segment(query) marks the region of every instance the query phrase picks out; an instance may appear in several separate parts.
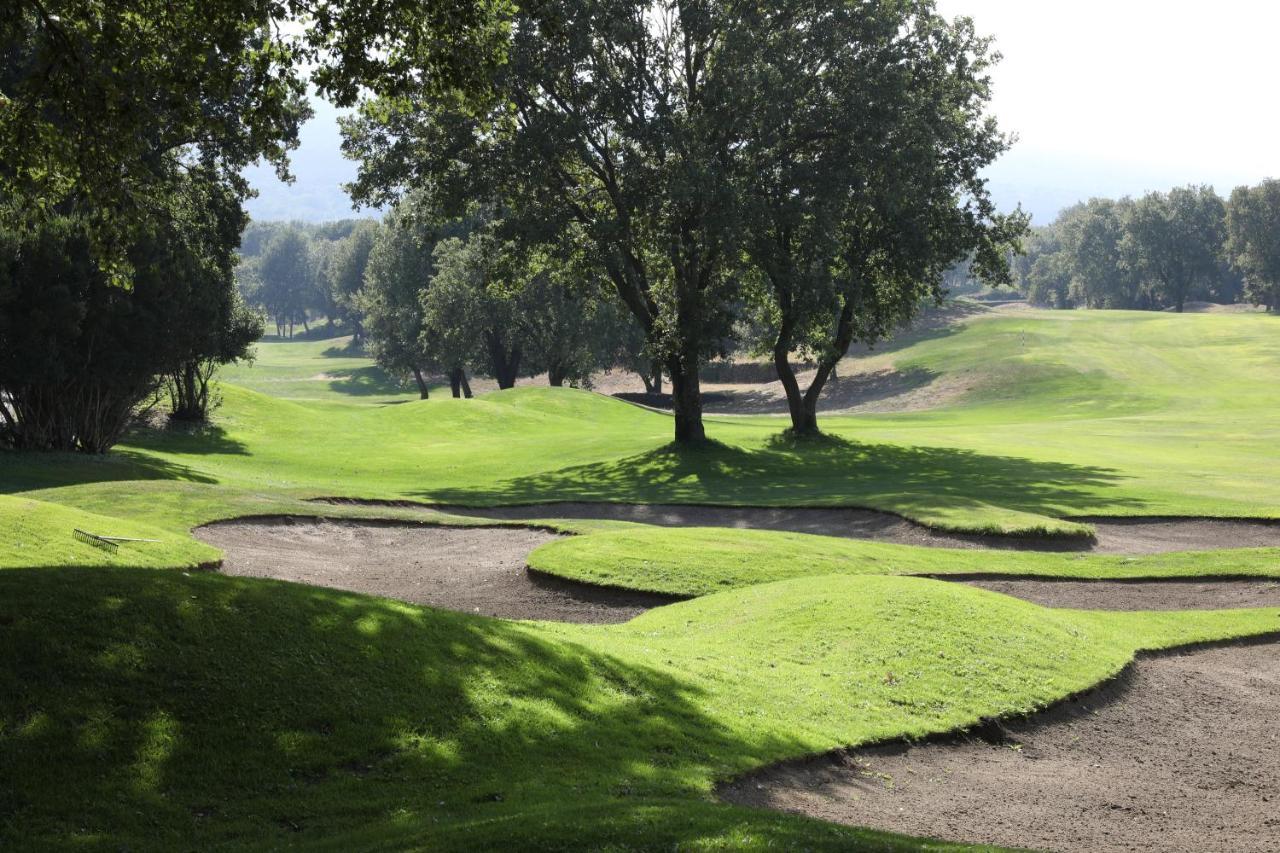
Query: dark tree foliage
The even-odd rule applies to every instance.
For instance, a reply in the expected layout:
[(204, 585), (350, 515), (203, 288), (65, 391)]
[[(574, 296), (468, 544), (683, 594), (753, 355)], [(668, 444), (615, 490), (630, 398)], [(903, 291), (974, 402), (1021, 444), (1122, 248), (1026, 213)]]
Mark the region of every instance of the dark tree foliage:
[(498, 223), (491, 223), (463, 239), (455, 238), (441, 242), (434, 253), (435, 274), (421, 295), (425, 318), (421, 344), (439, 364), (468, 364), (475, 371), (493, 376), (503, 390), (514, 386), (517, 378), (545, 372), (552, 386), (574, 385), (587, 386), (594, 371), (611, 366), (615, 343), (610, 338), (620, 326), (620, 313), (599, 281), (584, 275), (580, 266), (541, 252), (529, 253), (499, 235)]
[(184, 381), (189, 368), (198, 374), (193, 386), (184, 388), (182, 416), (193, 417), (202, 403), (199, 375), (206, 377), (211, 365), (244, 356), (258, 329), (237, 307), (231, 273), (234, 239), (242, 224), (238, 198), (207, 175), (179, 179), (163, 222), (152, 226), (128, 247), (126, 259), (132, 272), (127, 287), (120, 287), (94, 253), (91, 228), (76, 217), (49, 217), (19, 232), (4, 231), (0, 271), (0, 407), (6, 443), (21, 449), (104, 452), (119, 440), (138, 405), (155, 393), (164, 379)]
[(23, 228), (36, 216), (77, 212), (99, 255), (119, 265), (131, 236), (167, 198), (167, 159), (182, 151), (244, 196), (248, 189), (238, 174), (244, 166), (263, 157), (285, 175), (287, 151), (296, 145), (298, 128), (307, 115), (302, 66), (314, 63), (313, 79), (323, 94), (350, 105), (363, 85), (405, 81), (404, 68), (414, 68), (413, 85), (420, 91), (478, 92), (493, 65), (502, 58), (507, 12), (505, 0), (202, 0), (8, 0), (0, 17), (0, 199), (0, 224)]

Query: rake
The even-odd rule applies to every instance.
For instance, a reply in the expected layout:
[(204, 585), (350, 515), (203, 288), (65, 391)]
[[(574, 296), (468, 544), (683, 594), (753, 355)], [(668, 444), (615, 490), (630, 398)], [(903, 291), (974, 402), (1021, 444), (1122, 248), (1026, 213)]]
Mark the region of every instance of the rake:
[(73, 528), (73, 538), (113, 554), (117, 553), (120, 542), (156, 543), (161, 540), (149, 539), (125, 537), (102, 536), (85, 531), (78, 528)]

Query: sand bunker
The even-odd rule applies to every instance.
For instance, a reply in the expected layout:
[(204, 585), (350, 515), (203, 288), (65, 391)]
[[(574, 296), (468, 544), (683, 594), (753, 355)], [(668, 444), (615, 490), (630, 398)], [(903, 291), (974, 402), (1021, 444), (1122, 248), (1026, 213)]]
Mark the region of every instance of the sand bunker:
[(533, 619), (588, 623), (624, 622), (647, 609), (673, 601), (669, 597), (607, 589), (529, 574), (526, 568), (527, 554), (536, 547), (557, 537), (544, 531), (516, 528), (457, 528), (301, 519), (237, 520), (198, 527), (196, 537), (225, 551), (223, 571), (231, 575), (274, 578), (381, 596), (475, 614), (513, 619)]
[(1263, 579), (1255, 581), (1228, 580), (1158, 581), (1137, 581), (1133, 582), (1006, 579), (987, 577), (963, 580), (967, 584), (1050, 607), (1059, 608), (1133, 611), (1146, 610), (1200, 610), (1271, 607), (1280, 607), (1280, 581)]
[(908, 746), (900, 744), (852, 751), (777, 766), (725, 785), (719, 793), (729, 803), (786, 810), (841, 823), (964, 842), (1062, 850), (1280, 851), (1280, 734), (1274, 725), (1280, 702), (1280, 644), (1227, 647), (1141, 659), (1117, 681), (1090, 695), (1034, 717), (973, 736)]
[(443, 511), (487, 519), (526, 520), (558, 518), (626, 520), (664, 526), (750, 528), (799, 532), (931, 547), (1058, 551), (1087, 551), (1093, 553), (1138, 555), (1182, 551), (1280, 546), (1280, 523), (1272, 521), (1156, 518), (1140, 519), (1094, 518), (1084, 519), (1096, 528), (1097, 541), (951, 534), (934, 530), (891, 514), (869, 510), (838, 508), (738, 508), (680, 505), (597, 504), (568, 502), (516, 507), (479, 508), (439, 507)]

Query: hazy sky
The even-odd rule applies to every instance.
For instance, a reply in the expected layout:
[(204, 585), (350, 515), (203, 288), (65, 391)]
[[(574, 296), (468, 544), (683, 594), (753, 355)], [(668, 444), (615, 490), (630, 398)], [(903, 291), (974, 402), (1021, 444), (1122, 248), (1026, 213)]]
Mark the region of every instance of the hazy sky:
[[(1273, 46), (1280, 29), (1280, 3), (1273, 0), (1056, 0), (938, 0), (943, 14), (973, 16), (980, 32), (994, 36), (1004, 60), (996, 70), (993, 110), (1006, 130), (1018, 134), (1018, 145), (989, 171), (993, 192), (1004, 207), (1022, 202), (1040, 224), (1050, 220), (1059, 208), (1090, 195), (1134, 194), (1184, 183), (1211, 183), (1224, 194), (1236, 185), (1280, 176), (1280, 111), (1276, 107), (1276, 88), (1280, 83), (1280, 55)], [(255, 218), (333, 219), (354, 214), (338, 186), (354, 174), (354, 166), (341, 159), (333, 110), (318, 104), (318, 117), (304, 129), (302, 148), (294, 156), (299, 183), (285, 188), (260, 169), (251, 173), (264, 195), (249, 206)]]

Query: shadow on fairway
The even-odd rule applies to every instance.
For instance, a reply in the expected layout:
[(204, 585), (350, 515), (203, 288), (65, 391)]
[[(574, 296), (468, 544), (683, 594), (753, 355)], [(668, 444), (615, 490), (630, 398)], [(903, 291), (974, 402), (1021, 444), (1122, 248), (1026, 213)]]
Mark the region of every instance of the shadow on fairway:
[(103, 455), (90, 455), (75, 453), (48, 453), (0, 451), (0, 493), (11, 493), (89, 483), (137, 480), (171, 480), (205, 484), (218, 483), (217, 479), (184, 465), (127, 449), (114, 449)]
[(1139, 507), (1141, 502), (1127, 498), (1109, 498), (1099, 493), (1119, 483), (1124, 476), (1112, 469), (980, 454), (969, 450), (860, 443), (833, 437), (795, 441), (783, 435), (772, 439), (763, 449), (751, 450), (711, 442), (695, 447), (670, 445), (616, 461), (600, 462), (514, 478), (489, 489), (439, 489), (416, 492), (416, 497), (463, 506), (571, 501), (590, 501), (782, 506), (890, 505), (901, 511), (975, 508), (986, 504), (1052, 516), (1069, 515), (1086, 508), (1094, 514)]
[(328, 383), (328, 387), (335, 392), (353, 396), (400, 395), (410, 390), (407, 386), (387, 375), (379, 366), (368, 366), (354, 369), (338, 371), (337, 377)]
[[(430, 833), (433, 824), (507, 816), (552, 805), (568, 808), (587, 799), (640, 803), (647, 797), (696, 796), (688, 780), (802, 751), (791, 739), (760, 734), (745, 741), (702, 712), (702, 689), (673, 674), (601, 653), (533, 626), (422, 608), (314, 587), (208, 574), (114, 568), (82, 569), (47, 567), (0, 571), (0, 812), (9, 816), (0, 839), (61, 847), (87, 831), (106, 847), (145, 846), (161, 837), (174, 846), (213, 846), (238, 838), (269, 847), (313, 843), (358, 825), (373, 835), (409, 828)], [(717, 809), (730, 822), (742, 814)]]

